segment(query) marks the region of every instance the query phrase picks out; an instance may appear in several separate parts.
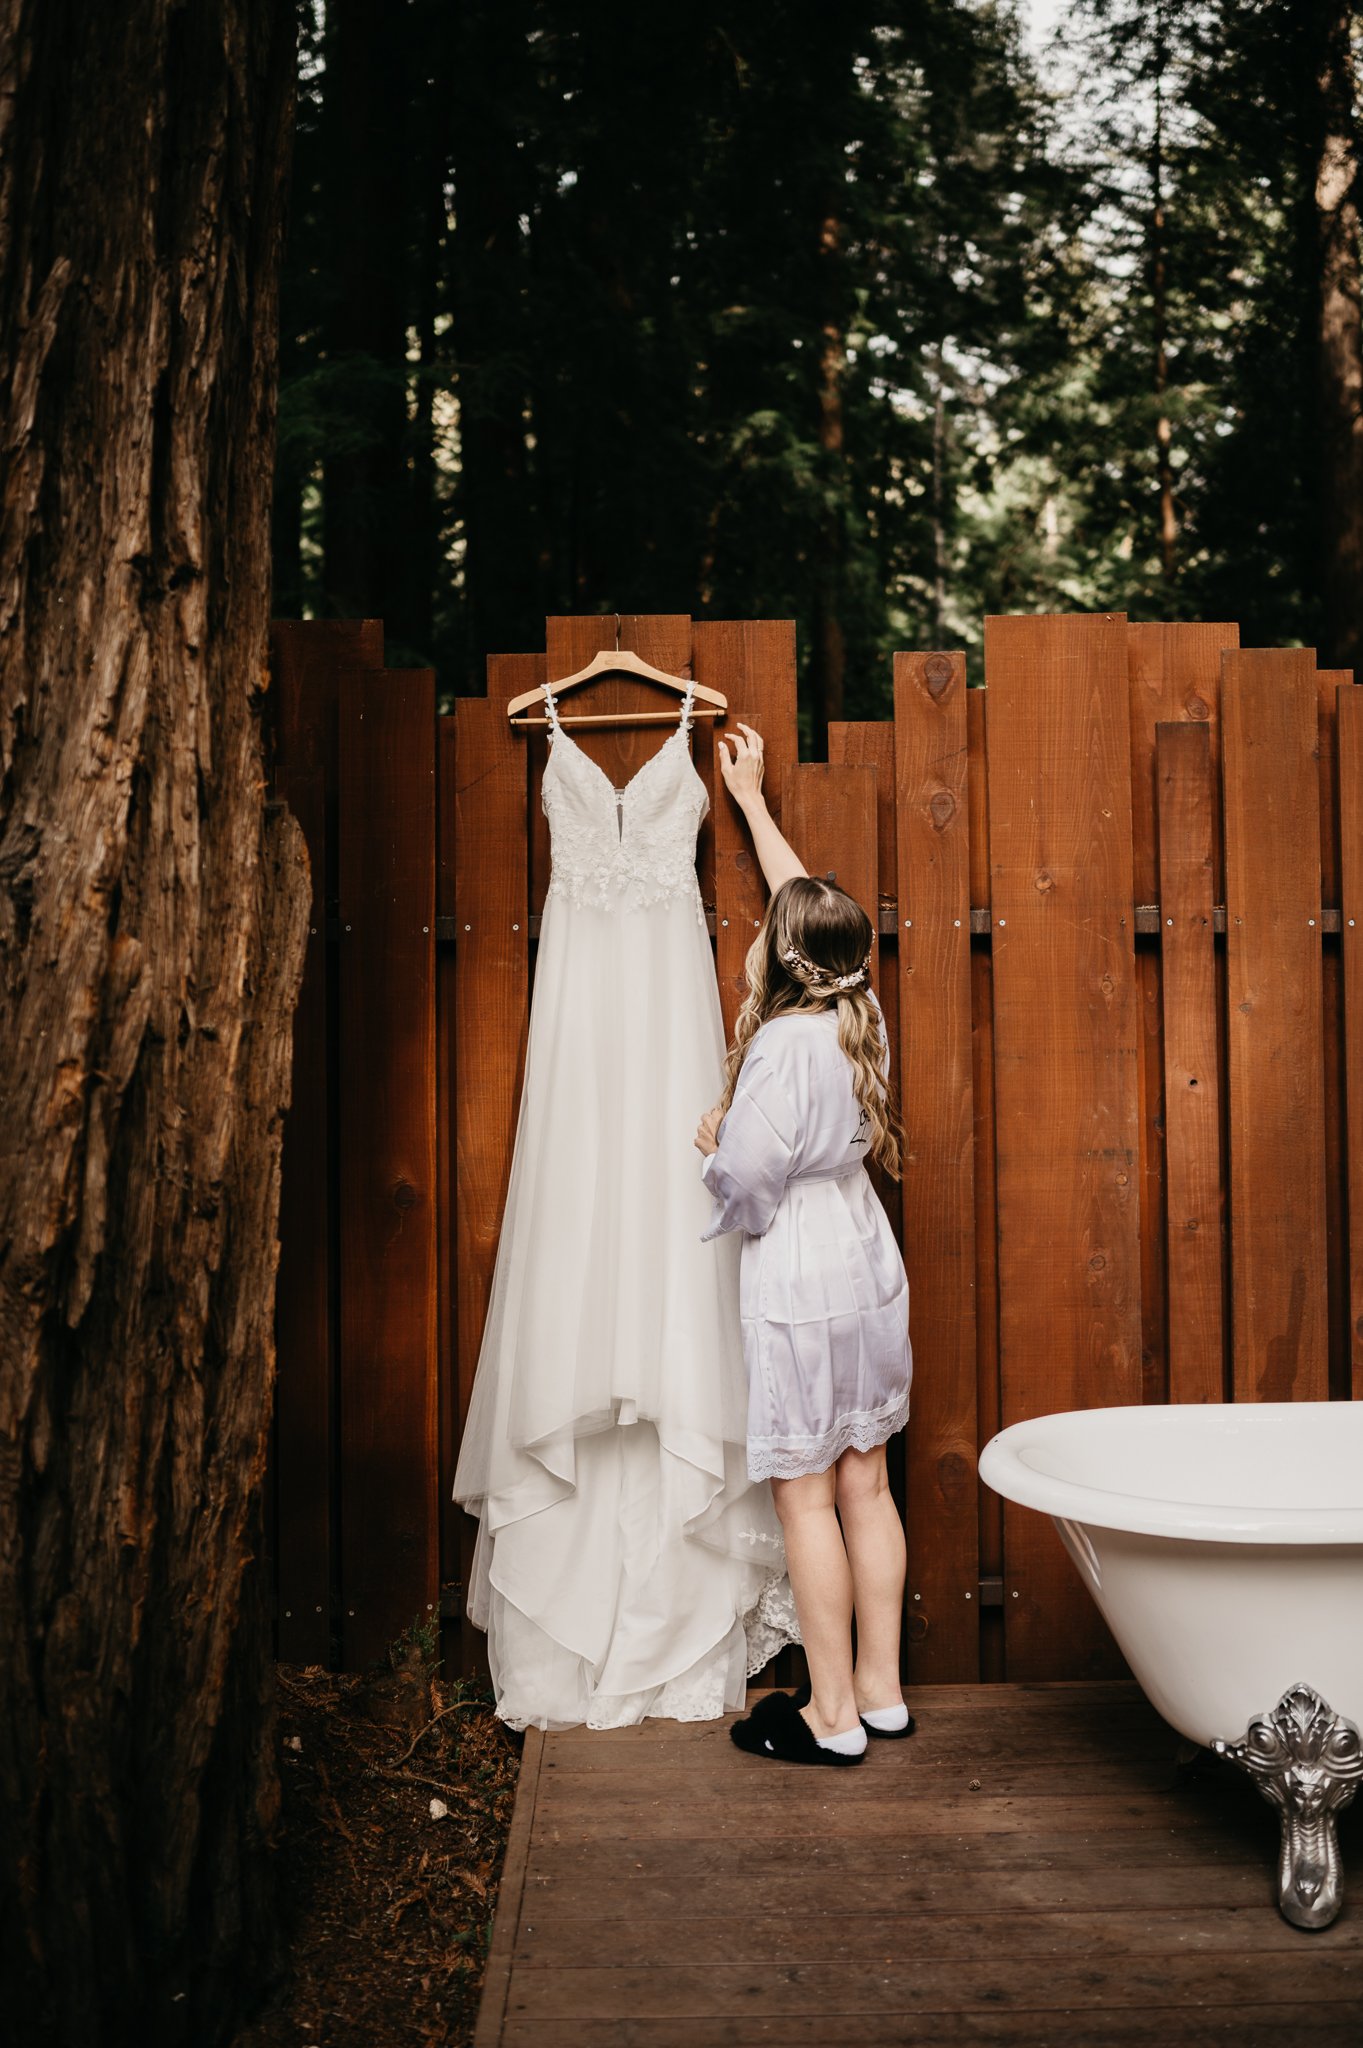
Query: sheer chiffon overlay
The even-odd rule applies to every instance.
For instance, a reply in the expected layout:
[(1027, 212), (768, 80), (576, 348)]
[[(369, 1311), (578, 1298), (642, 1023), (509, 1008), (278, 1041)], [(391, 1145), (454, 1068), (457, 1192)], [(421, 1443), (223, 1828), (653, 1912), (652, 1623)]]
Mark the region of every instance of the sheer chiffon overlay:
[(746, 1457), (748, 1393), (739, 1317), (738, 1243), (699, 1241), (711, 1204), (697, 1173), (691, 1134), (720, 1090), (724, 1027), (695, 869), (695, 839), (709, 799), (688, 754), (689, 692), (678, 727), (621, 792), (560, 726), (547, 690), (552, 746), (542, 785), (553, 863), (539, 943), (521, 1106), (488, 1313), (453, 1493), (480, 1520), (467, 1611), (487, 1635), (499, 1715), (513, 1727), (618, 1726), (652, 1715), (698, 1720), (743, 1706), (746, 1679), (798, 1633), (769, 1487), (749, 1482)]

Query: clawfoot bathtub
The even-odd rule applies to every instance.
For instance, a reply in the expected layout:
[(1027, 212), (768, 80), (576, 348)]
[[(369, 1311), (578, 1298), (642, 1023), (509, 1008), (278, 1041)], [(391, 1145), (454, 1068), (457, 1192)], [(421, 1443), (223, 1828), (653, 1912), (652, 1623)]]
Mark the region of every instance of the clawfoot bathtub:
[(1049, 1514), (1136, 1677), (1158, 1712), (1189, 1740), (1245, 1767), (1282, 1819), (1279, 1902), (1286, 1919), (1306, 1929), (1327, 1926), (1341, 1909), (1342, 1883), (1334, 1816), (1355, 1795), (1363, 1761), (1363, 1403), (1306, 1403), (1104, 1408), (1045, 1416), (1007, 1428), (980, 1455), (981, 1478), (1004, 1498)]

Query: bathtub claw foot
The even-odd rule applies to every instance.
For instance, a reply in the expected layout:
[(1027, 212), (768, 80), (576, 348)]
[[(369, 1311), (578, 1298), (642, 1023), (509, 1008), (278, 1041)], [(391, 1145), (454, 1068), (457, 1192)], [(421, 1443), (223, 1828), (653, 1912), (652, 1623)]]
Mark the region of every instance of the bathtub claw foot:
[(1353, 1722), (1335, 1712), (1313, 1688), (1301, 1682), (1285, 1693), (1269, 1715), (1252, 1720), (1243, 1741), (1212, 1741), (1212, 1751), (1242, 1766), (1280, 1816), (1279, 1904), (1284, 1917), (1295, 1926), (1314, 1930), (1329, 1925), (1341, 1910), (1343, 1887), (1335, 1815), (1352, 1801), (1363, 1770), (1363, 1735)]

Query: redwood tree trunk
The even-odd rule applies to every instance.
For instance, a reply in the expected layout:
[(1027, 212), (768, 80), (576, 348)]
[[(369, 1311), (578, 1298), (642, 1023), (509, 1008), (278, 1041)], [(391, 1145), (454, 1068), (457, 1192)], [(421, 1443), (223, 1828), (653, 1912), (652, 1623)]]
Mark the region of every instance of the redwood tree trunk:
[(1360, 271), (1357, 149), (1354, 122), (1354, 79), (1350, 36), (1353, 8), (1342, 0), (1329, 0), (1320, 10), (1321, 40), (1317, 80), (1319, 131), (1315, 196), (1319, 252), (1318, 379), (1322, 532), (1323, 663), (1363, 670), (1363, 328), (1360, 321)]
[(268, 1848), (276, 1807), (268, 1637), (257, 1561), (270, 1394), (279, 1136), (306, 913), (304, 854), (290, 818), (265, 811), (259, 710), (266, 674), (279, 242), (294, 74), (291, 0), (0, 0), (0, 384), (7, 412), (0, 557), (0, 1286), (0, 1981), (11, 2040), (216, 2044), (277, 1962)]

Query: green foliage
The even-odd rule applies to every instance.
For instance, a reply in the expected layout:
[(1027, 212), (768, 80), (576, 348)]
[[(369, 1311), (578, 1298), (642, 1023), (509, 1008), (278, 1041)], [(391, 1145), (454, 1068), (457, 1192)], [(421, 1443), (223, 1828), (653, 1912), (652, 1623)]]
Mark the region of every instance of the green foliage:
[[(976, 660), (986, 610), (1127, 608), (1135, 615), (1239, 618), (1247, 640), (1310, 639), (1318, 621), (1313, 519), (1311, 119), (1317, 0), (1082, 0), (1059, 47), (1037, 58), (1005, 0), (679, 3), (659, 15), (616, 0), (408, 0), (383, 18), (401, 47), (402, 108), (346, 125), (329, 105), (367, 11), (354, 0), (312, 0), (307, 10), (281, 398), (276, 611), (383, 612), (394, 657), (435, 663), (446, 691), (480, 688), (487, 653), (541, 645), (545, 612), (588, 610), (795, 617), (804, 662), (816, 663), (820, 619), (835, 618), (846, 647), (848, 716), (883, 712), (893, 647), (964, 644)], [(357, 267), (398, 297), (384, 329), (407, 346), (361, 347), (339, 280), (363, 236), (395, 239)], [(392, 217), (338, 218), (338, 194), (385, 172), (396, 128), (405, 164)], [(1176, 543), (1167, 561), (1160, 537), (1159, 423), (1166, 420)]]

